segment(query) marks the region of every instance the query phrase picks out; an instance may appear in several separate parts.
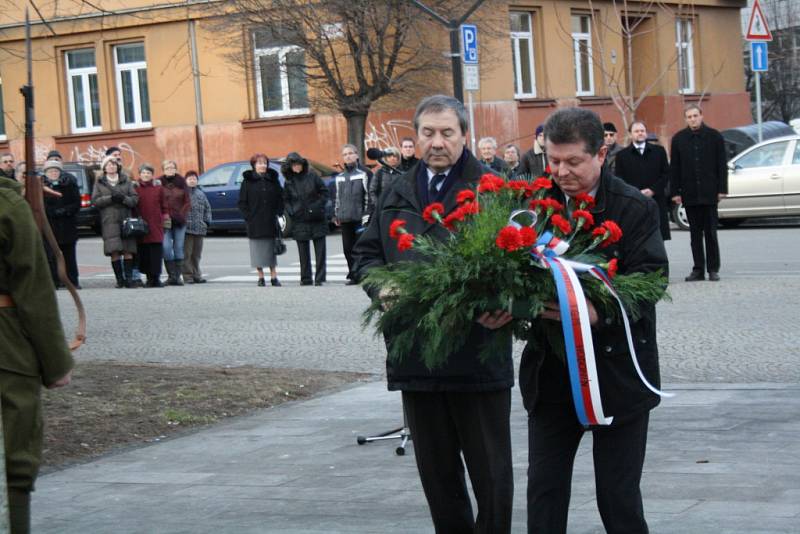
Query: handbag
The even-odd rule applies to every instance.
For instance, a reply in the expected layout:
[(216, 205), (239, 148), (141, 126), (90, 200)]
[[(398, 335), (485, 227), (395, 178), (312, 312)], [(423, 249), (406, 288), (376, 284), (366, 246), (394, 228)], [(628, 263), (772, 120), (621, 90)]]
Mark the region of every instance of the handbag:
[(124, 238), (134, 238), (143, 237), (149, 234), (149, 227), (146, 221), (140, 217), (126, 217), (121, 223), (121, 236)]
[(275, 256), (281, 255), (287, 252), (287, 247), (283, 239), (283, 238), (280, 226), (276, 216), (275, 225), (276, 233), (275, 237), (273, 241), (273, 251)]

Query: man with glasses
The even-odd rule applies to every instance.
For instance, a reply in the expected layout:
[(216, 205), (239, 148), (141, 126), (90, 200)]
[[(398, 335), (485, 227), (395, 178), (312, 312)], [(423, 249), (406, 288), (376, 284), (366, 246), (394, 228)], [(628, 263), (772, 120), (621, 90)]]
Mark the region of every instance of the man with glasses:
[(15, 178), (15, 162), (14, 158), (12, 154), (5, 152), (0, 157), (0, 175), (7, 178), (14, 180)]
[(609, 169), (613, 174), (615, 171), (615, 165), (617, 153), (618, 153), (624, 148), (617, 143), (617, 130), (615, 125), (610, 122), (603, 123), (604, 135), (604, 144), (607, 148), (607, 152), (606, 161)]

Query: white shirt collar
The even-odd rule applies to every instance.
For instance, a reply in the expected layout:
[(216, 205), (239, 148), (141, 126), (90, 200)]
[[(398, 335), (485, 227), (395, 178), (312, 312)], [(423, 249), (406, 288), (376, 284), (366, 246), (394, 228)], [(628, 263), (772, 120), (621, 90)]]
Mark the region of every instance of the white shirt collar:
[(635, 142), (633, 143), (636, 149), (640, 151), (646, 146), (646, 141), (645, 141), (640, 144)]

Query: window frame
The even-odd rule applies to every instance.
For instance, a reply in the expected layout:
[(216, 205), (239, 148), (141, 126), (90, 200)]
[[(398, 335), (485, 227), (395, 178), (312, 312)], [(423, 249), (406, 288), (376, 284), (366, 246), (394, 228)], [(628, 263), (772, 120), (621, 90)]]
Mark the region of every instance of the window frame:
[[(133, 43), (126, 43), (113, 46), (113, 54), (120, 129), (129, 129), (152, 128), (152, 108), (150, 108), (151, 120), (147, 121), (142, 121), (142, 99), (139, 90), (140, 83), (139, 76), (139, 70), (143, 69), (147, 72), (147, 63), (146, 59), (142, 61), (119, 63), (119, 59), (118, 50), (135, 46), (140, 46), (144, 49), (144, 42), (137, 42)], [(129, 123), (125, 123), (124, 97), (122, 83), (122, 73), (125, 71), (131, 71), (131, 80), (134, 111), (134, 121)], [(149, 87), (148, 88), (148, 98), (149, 96)], [(147, 81), (149, 86), (149, 77)]]
[[(676, 18), (675, 33), (675, 43), (677, 58), (677, 82), (679, 94), (693, 94), (696, 90), (694, 50), (693, 51), (694, 27), (694, 20), (690, 18)], [(681, 41), (683, 33), (681, 30), (683, 25), (686, 25), (688, 32), (688, 40), (685, 42)], [(688, 75), (688, 84), (686, 87), (682, 86), (682, 74), (685, 70)], [(683, 50), (686, 50), (686, 54), (688, 65), (683, 66)]]
[[(576, 96), (595, 96), (594, 70), (593, 63), (592, 30), (592, 20), (591, 15), (585, 14), (572, 14), (572, 17), (576, 17), (580, 19), (584, 18), (588, 19), (588, 32), (572, 32), (574, 69), (575, 73), (576, 91)], [(583, 84), (580, 84), (581, 62), (581, 56), (579, 42), (586, 41), (589, 79), (589, 91), (580, 90)]]
[[(259, 118), (286, 117), (286, 116), (305, 115), (310, 113), (310, 107), (298, 108), (291, 108), (291, 100), (289, 90), (289, 73), (286, 64), (286, 55), (292, 52), (305, 52), (304, 48), (294, 45), (279, 45), (262, 48), (256, 47), (256, 35), (253, 31), (253, 45), (254, 75), (256, 83), (257, 110)], [(282, 109), (270, 111), (264, 109), (264, 100), (261, 70), (260, 58), (268, 55), (278, 55), (278, 68), (280, 72), (282, 104)], [(306, 99), (308, 104), (308, 85), (306, 81)]]
[[(530, 12), (522, 11), (510, 11), (508, 15), (517, 14), (522, 15), (528, 18), (528, 24), (529, 30), (526, 32), (514, 31), (510, 31), (510, 35), (514, 54), (512, 57), (515, 76), (514, 95), (516, 99), (533, 98), (537, 97), (535, 65), (534, 48), (533, 17)], [(528, 39), (529, 68), (531, 75), (531, 93), (518, 90), (523, 88), (522, 73), (521, 48), (520, 39)]]
[[(94, 48), (80, 48), (65, 51), (64, 55), (70, 125), (72, 133), (85, 133), (98, 132), (102, 131), (102, 115), (100, 109), (98, 111), (98, 117), (99, 123), (95, 125), (93, 121), (91, 94), (89, 79), (89, 75), (94, 75), (98, 88), (98, 106), (99, 109), (99, 81), (97, 69), (96, 53)], [(75, 98), (72, 80), (75, 77), (80, 77), (83, 88), (84, 123), (91, 126), (77, 127), (77, 111), (75, 108)], [(71, 53), (90, 51), (95, 55), (95, 62), (93, 67), (85, 67), (71, 68), (69, 56)]]

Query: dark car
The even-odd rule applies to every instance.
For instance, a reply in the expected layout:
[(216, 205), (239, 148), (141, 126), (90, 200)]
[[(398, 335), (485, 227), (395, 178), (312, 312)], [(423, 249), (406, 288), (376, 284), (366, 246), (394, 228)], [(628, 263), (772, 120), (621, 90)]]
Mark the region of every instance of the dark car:
[[(249, 161), (239, 161), (219, 165), (203, 173), (199, 178), (199, 184), (209, 201), (212, 211), (213, 220), (210, 226), (211, 231), (245, 231), (245, 223), (238, 208), (239, 192), (244, 172), (251, 169)], [(326, 204), (326, 216), (329, 223), (333, 217), (333, 200), (335, 196), (335, 182), (334, 177), (337, 171), (331, 168), (313, 161), (309, 161), (310, 166), (320, 175), (331, 193)], [(285, 179), (281, 172), (280, 167), (282, 160), (270, 159), (270, 167), (278, 173), (280, 183), (283, 187)]]
[[(77, 223), (78, 227), (87, 227), (92, 229), (95, 233), (100, 234), (100, 225), (99, 210), (90, 202), (94, 184), (94, 174), (91, 168), (85, 166), (77, 162), (63, 162), (63, 172), (71, 174), (76, 178), (79, 188), (81, 203), (81, 207), (77, 217)], [(42, 175), (42, 170), (41, 165), (36, 167), (37, 174)]]

